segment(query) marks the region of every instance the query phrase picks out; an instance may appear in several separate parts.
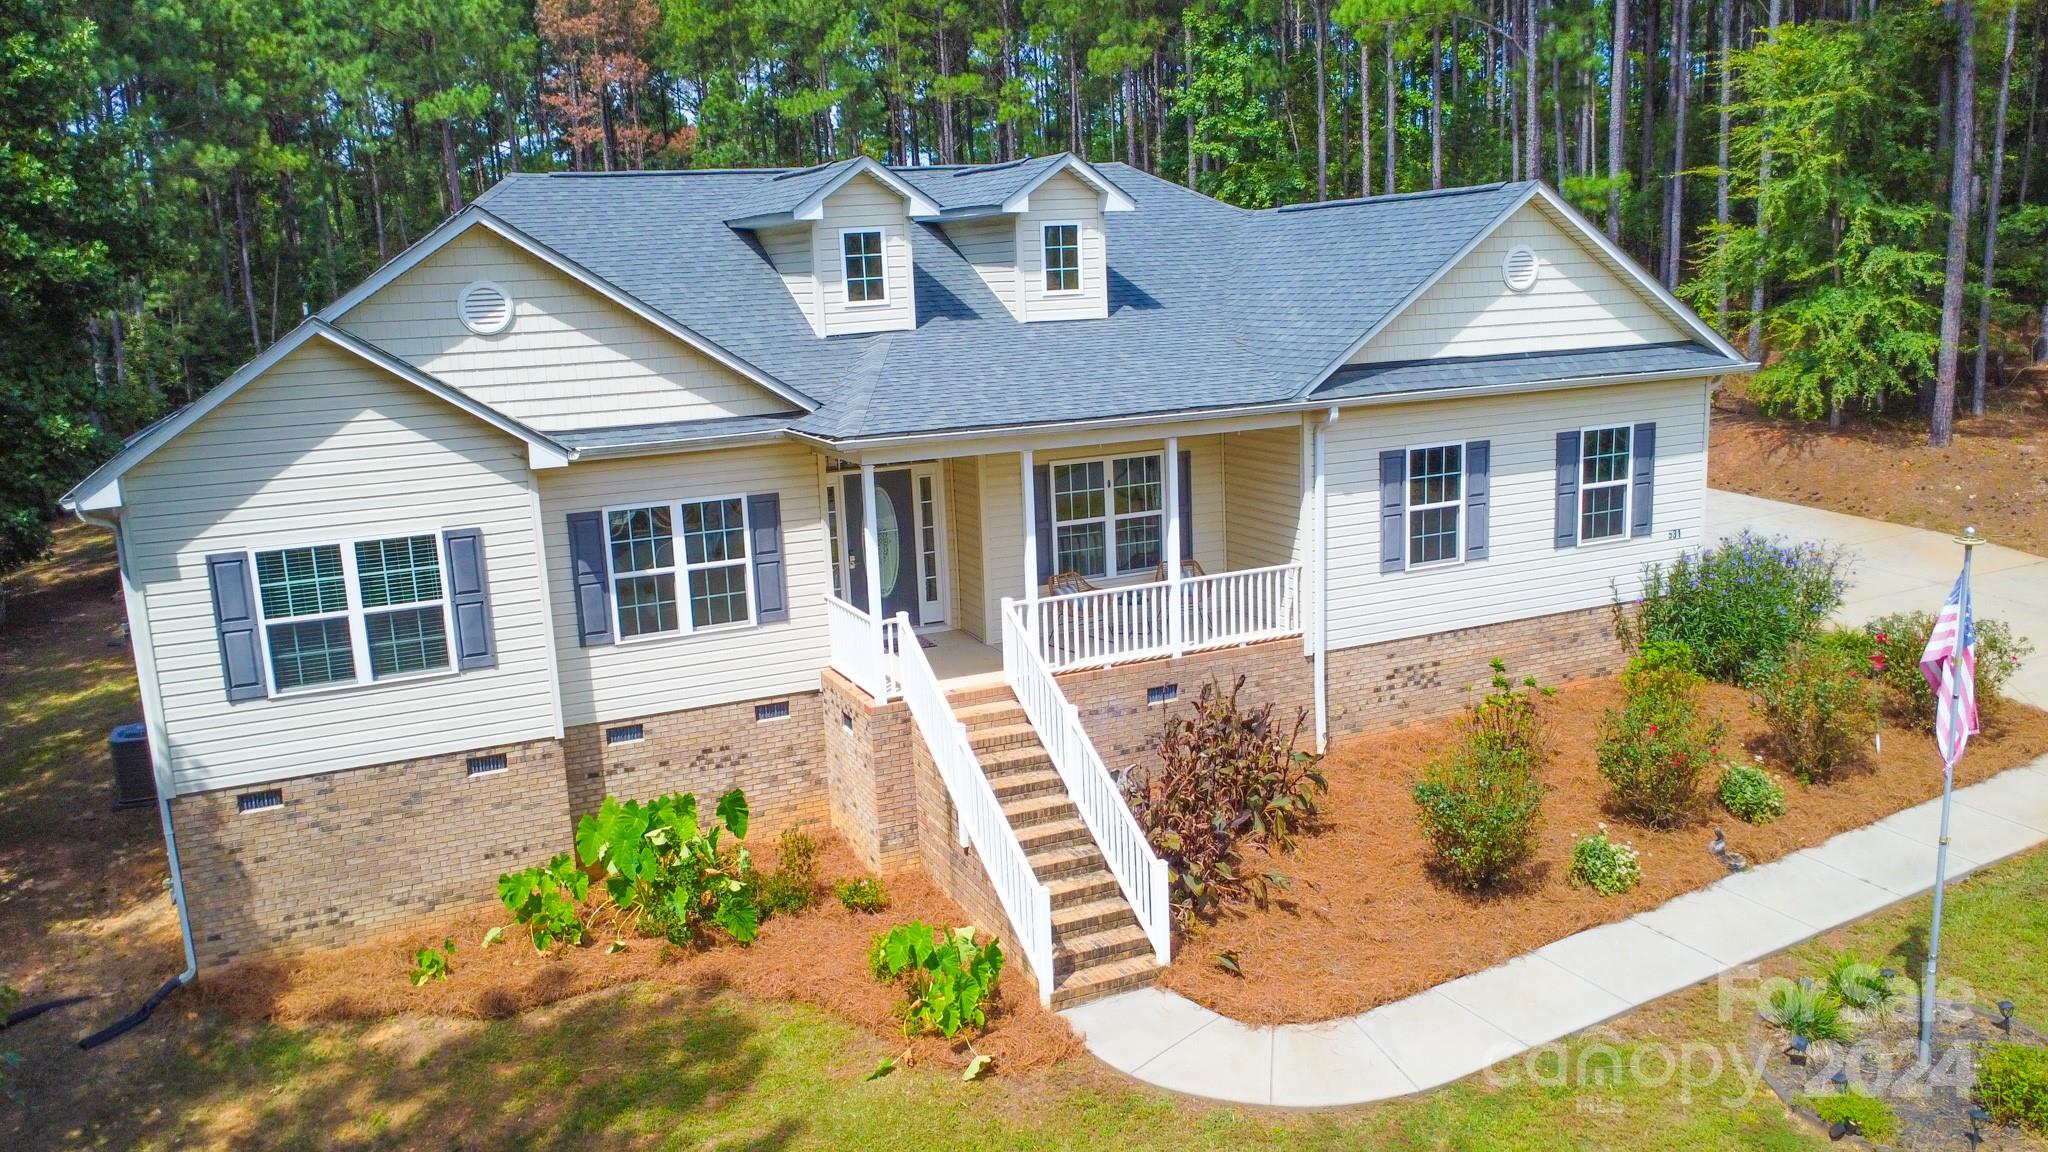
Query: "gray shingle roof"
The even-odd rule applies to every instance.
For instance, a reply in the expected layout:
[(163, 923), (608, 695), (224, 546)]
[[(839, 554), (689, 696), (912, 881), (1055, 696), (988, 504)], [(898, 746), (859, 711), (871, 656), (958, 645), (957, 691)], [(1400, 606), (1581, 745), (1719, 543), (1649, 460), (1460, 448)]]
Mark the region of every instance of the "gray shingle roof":
[(1312, 394), (1317, 399), (1350, 399), (1439, 390), (1480, 389), (1505, 385), (1696, 371), (1706, 375), (1731, 368), (1727, 356), (1698, 343), (1664, 343), (1583, 350), (1551, 351), (1481, 357), (1458, 357), (1351, 366), (1338, 370)]
[[(830, 166), (793, 173), (783, 170), (527, 175), (508, 178), (478, 200), (479, 205), (647, 304), (820, 402), (817, 411), (787, 420), (793, 430), (829, 439), (867, 438), (1219, 409), (1293, 401), (1320, 381), (1357, 341), (1529, 193), (1528, 184), (1505, 184), (1257, 212), (1239, 210), (1121, 164), (1099, 169), (1135, 202), (1137, 210), (1106, 215), (1110, 308), (1106, 319), (1020, 324), (992, 294), (937, 224), (910, 225), (918, 316), (915, 329), (861, 336), (817, 338), (751, 234), (723, 222), (795, 205), (832, 174)], [(897, 169), (898, 174), (947, 210), (979, 206), (1026, 183), (1049, 158), (981, 169)]]

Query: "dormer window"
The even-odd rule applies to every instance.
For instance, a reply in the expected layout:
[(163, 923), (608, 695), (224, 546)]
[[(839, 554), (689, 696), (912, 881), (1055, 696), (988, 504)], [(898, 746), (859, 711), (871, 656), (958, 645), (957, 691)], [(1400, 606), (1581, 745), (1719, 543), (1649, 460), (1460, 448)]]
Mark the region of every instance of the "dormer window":
[(1081, 289), (1081, 256), (1079, 228), (1078, 223), (1052, 223), (1042, 227), (1045, 285), (1046, 293), (1078, 293)]
[(849, 305), (887, 303), (887, 294), (883, 240), (883, 233), (880, 229), (843, 230), (841, 240), (847, 299)]

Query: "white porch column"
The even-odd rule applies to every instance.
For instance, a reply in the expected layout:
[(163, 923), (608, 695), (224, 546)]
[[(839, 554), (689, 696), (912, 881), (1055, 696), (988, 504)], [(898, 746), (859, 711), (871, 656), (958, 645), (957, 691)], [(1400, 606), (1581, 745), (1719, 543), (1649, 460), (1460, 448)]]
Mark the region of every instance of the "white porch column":
[(1164, 462), (1164, 499), (1166, 507), (1166, 531), (1168, 635), (1173, 657), (1178, 658), (1185, 654), (1185, 625), (1183, 609), (1182, 532), (1179, 491), (1184, 479), (1179, 472), (1177, 435), (1165, 439)]
[(1039, 597), (1039, 583), (1036, 558), (1037, 550), (1034, 469), (1034, 451), (1028, 447), (1020, 450), (1020, 473), (1022, 494), (1023, 536), (1023, 567), (1027, 616), (1035, 631), (1036, 626), (1035, 605)]
[[(873, 648), (879, 667), (887, 668), (884, 652), (884, 633), (879, 554), (879, 533), (874, 465), (864, 462), (861, 467), (863, 515), (862, 561), (868, 611), (872, 622)], [(888, 696), (885, 682), (879, 694), (883, 699)]]

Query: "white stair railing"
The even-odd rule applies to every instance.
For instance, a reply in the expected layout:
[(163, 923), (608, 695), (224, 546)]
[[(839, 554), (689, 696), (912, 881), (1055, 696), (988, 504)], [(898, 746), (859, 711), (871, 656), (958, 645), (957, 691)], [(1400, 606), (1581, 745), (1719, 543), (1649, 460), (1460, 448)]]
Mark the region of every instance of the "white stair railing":
[(1286, 564), (1185, 578), (1177, 584), (1167, 581), (1118, 586), (1040, 598), (1026, 608), (1039, 653), (1052, 670), (1059, 671), (1179, 655), (1187, 651), (1249, 643), (1301, 633), (1301, 565)]
[(955, 806), (963, 847), (972, 846), (979, 857), (1037, 980), (1042, 1004), (1050, 1005), (1054, 981), (1051, 891), (1038, 878), (973, 749), (965, 727), (959, 722), (913, 631), (906, 614), (885, 621), (885, 648), (898, 661), (898, 683), (914, 720)]
[(897, 689), (899, 655), (871, 614), (828, 592), (825, 599), (828, 628), (828, 655), (830, 666), (865, 691), (879, 704), (893, 699)]
[(1006, 597), (1002, 604), (1004, 673), (1013, 691), (1153, 948), (1155, 959), (1163, 966), (1171, 960), (1171, 911), (1167, 865), (1152, 850), (1121, 789), (1104, 764), (1083, 727), (1077, 710), (1066, 698), (1027, 623), (1028, 606)]

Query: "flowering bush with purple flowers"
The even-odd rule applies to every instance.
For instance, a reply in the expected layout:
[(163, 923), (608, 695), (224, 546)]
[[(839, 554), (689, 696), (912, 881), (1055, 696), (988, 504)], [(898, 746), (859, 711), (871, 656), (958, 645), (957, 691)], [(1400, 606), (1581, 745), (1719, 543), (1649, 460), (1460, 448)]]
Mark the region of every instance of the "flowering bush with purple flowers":
[(1811, 542), (1793, 542), (1745, 531), (1714, 546), (1682, 555), (1669, 565), (1646, 566), (1640, 616), (1634, 628), (1641, 642), (1676, 642), (1692, 650), (1695, 669), (1714, 680), (1751, 684), (1781, 662), (1795, 644), (1813, 634), (1842, 601), (1849, 566), (1839, 550)]

